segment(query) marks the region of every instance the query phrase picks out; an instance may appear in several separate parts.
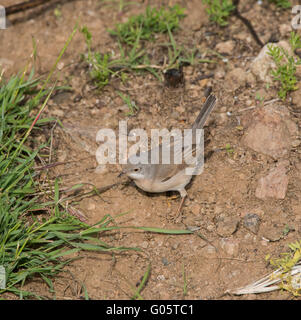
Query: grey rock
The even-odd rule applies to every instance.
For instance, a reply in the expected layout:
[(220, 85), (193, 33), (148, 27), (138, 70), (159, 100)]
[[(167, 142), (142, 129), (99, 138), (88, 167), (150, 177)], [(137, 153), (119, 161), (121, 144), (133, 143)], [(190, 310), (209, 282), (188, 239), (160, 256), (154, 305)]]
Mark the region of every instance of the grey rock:
[(243, 219), (243, 223), (244, 227), (255, 234), (257, 234), (259, 229), (260, 221), (260, 219), (258, 215), (253, 213), (249, 213), (245, 215)]

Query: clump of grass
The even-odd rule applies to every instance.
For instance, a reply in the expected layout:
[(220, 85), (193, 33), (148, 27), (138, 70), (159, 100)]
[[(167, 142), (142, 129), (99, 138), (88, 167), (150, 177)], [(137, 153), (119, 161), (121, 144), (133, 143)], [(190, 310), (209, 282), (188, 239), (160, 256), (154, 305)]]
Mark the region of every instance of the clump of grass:
[(132, 116), (136, 113), (135, 112), (139, 110), (139, 108), (136, 104), (135, 101), (132, 100), (130, 96), (122, 94), (121, 92), (117, 91), (117, 93), (121, 98), (126, 105), (128, 106), (129, 110), (130, 111), (126, 113), (126, 116)]
[[(301, 270), (300, 266), (301, 256), (301, 241), (297, 241), (294, 243), (290, 243), (288, 246), (290, 251), (281, 254), (282, 258), (274, 259), (270, 258), (270, 254), (266, 256), (266, 260), (268, 260), (270, 264), (276, 268), (278, 272), (277, 277), (280, 281), (279, 288), (286, 290), (290, 292), (295, 296), (301, 296)], [(298, 271), (291, 275), (293, 268)], [(275, 275), (273, 279), (276, 279)]]
[(280, 254), (282, 257), (278, 259), (271, 259), (271, 255), (267, 255), (265, 258), (276, 270), (261, 279), (254, 282), (242, 288), (237, 289), (233, 290), (228, 290), (230, 293), (239, 295), (244, 294), (249, 294), (269, 292), (281, 289), (291, 292), (295, 296), (301, 297), (301, 241), (297, 241), (288, 245), (290, 250), (291, 251)]
[[(36, 194), (39, 189), (38, 172), (34, 170), (36, 159), (44, 145), (33, 150), (24, 143), (24, 137), (28, 137), (28, 132), (37, 130), (52, 119), (44, 119), (38, 120), (32, 113), (46, 95), (49, 99), (50, 91), (45, 89), (39, 90), (40, 81), (33, 78), (33, 71), (26, 80), (24, 74), (12, 77), (9, 81), (0, 80), (0, 264), (5, 272), (6, 287), (0, 289), (0, 293), (11, 292), (20, 296), (20, 298), (33, 296), (41, 298), (33, 292), (29, 292), (22, 289), (26, 281), (34, 276), (39, 276), (53, 289), (52, 279), (56, 274), (62, 271), (64, 266), (73, 260), (72, 254), (81, 250), (106, 251), (126, 249), (109, 246), (97, 238), (97, 234), (111, 228), (107, 225), (113, 220), (107, 215), (95, 225), (90, 226), (80, 221), (66, 212), (60, 198), (58, 183), (55, 184), (53, 196), (45, 202)], [(38, 213), (42, 216), (39, 220), (34, 213)], [(50, 212), (47, 216), (40, 213), (44, 212)]]
[(110, 34), (117, 37), (120, 41), (128, 45), (133, 46), (135, 43), (138, 36), (142, 40), (150, 40), (154, 38), (154, 34), (159, 33), (168, 33), (168, 25), (171, 31), (172, 31), (179, 27), (179, 20), (184, 17), (184, 8), (182, 8), (178, 5), (174, 5), (174, 6), (167, 9), (163, 8), (158, 9), (156, 8), (152, 8), (148, 6), (144, 14), (137, 15), (130, 17), (126, 23), (121, 23), (116, 25), (115, 30), (109, 30)]
[(274, 3), (277, 7), (285, 9), (290, 8), (292, 5), (290, 1), (286, 0), (269, 0), (270, 3)]
[(225, 26), (228, 25), (228, 18), (231, 14), (231, 13), (235, 8), (231, 0), (203, 0), (203, 3), (207, 5), (208, 6), (206, 10), (211, 20), (215, 22), (221, 26)]
[(88, 51), (87, 55), (86, 60), (89, 65), (90, 69), (90, 75), (93, 80), (98, 87), (101, 88), (108, 84), (110, 77), (115, 72), (111, 69), (114, 64), (110, 61), (110, 54), (102, 54), (98, 52), (92, 52), (91, 48), (92, 42), (92, 36), (87, 27), (85, 25), (81, 31), (84, 35)]
[(87, 46), (88, 51), (87, 55), (83, 57), (88, 64), (90, 69), (90, 75), (94, 82), (96, 86), (100, 89), (107, 85), (112, 77), (120, 77), (122, 81), (125, 81), (127, 77), (126, 78), (125, 72), (130, 71), (149, 71), (158, 78), (159, 77), (156, 71), (151, 67), (148, 59), (146, 54), (144, 50), (139, 48), (140, 35), (138, 33), (137, 38), (135, 43), (130, 50), (126, 50), (119, 41), (119, 45), (120, 57), (115, 59), (110, 53), (101, 54), (101, 53), (92, 51), (91, 47), (92, 41), (92, 36), (87, 27), (83, 27), (81, 30), (85, 38)]
[[(274, 80), (280, 83), (280, 88), (278, 92), (279, 97), (284, 100), (287, 96), (288, 92), (296, 90), (298, 88), (297, 84), (297, 80), (295, 75), (296, 71), (296, 67), (301, 64), (301, 59), (293, 56), (288, 53), (288, 51), (283, 48), (276, 45), (268, 45), (268, 53), (273, 59), (276, 65), (276, 69), (270, 70)], [(293, 32), (291, 33), (290, 42), (293, 50), (298, 49), (296, 48), (301, 48), (301, 44), (300, 37)]]

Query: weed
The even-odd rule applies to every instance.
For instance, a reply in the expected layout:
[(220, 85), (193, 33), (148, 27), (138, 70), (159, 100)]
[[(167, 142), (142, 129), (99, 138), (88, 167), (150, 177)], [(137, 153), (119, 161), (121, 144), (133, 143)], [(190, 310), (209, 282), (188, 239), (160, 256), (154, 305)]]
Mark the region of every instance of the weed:
[(118, 42), (120, 54), (120, 58), (116, 59), (112, 55), (108, 53), (102, 54), (98, 52), (92, 52), (91, 46), (92, 44), (92, 36), (87, 27), (83, 27), (81, 31), (85, 38), (88, 51), (87, 56), (82, 55), (83, 59), (88, 63), (90, 70), (90, 75), (97, 87), (101, 89), (108, 84), (111, 77), (120, 77), (123, 82), (127, 79), (125, 72), (131, 70), (136, 72), (145, 70), (150, 72), (158, 78), (160, 78), (156, 72), (150, 65), (144, 50), (139, 50), (139, 46), (140, 36), (138, 32), (137, 38), (134, 44), (130, 50), (125, 49), (120, 42)]
[(112, 69), (112, 64), (110, 60), (110, 54), (103, 54), (96, 52), (92, 52), (91, 48), (92, 42), (92, 36), (87, 27), (83, 27), (81, 31), (84, 35), (86, 42), (88, 50), (88, 54), (87, 55), (86, 60), (89, 65), (90, 69), (90, 75), (93, 80), (98, 87), (101, 88), (108, 84), (110, 76), (114, 73)]
[(137, 289), (131, 299), (134, 300), (139, 299), (137, 300), (142, 300), (142, 298), (140, 294), (142, 290), (145, 286), (150, 276), (151, 270), (151, 264), (149, 264), (146, 271), (141, 280), (140, 284), (139, 284)]
[(110, 34), (117, 37), (120, 41), (128, 45), (133, 46), (139, 34), (139, 38), (142, 40), (151, 40), (154, 38), (154, 34), (159, 33), (168, 33), (168, 25), (171, 31), (172, 31), (179, 27), (179, 20), (184, 17), (184, 9), (179, 6), (180, 5), (176, 5), (168, 9), (161, 8), (159, 9), (155, 8), (147, 7), (144, 14), (137, 15), (130, 17), (126, 23), (121, 23), (116, 25), (115, 30), (109, 30)]
[(231, 0), (203, 0), (203, 3), (208, 5), (207, 9), (206, 10), (210, 18), (210, 20), (214, 21), (220, 25), (220, 26), (224, 26), (228, 25), (228, 21), (227, 20), (231, 13), (235, 8)]
[(126, 96), (121, 93), (122, 92), (117, 91), (117, 93), (121, 98), (126, 105), (128, 106), (129, 110), (130, 111), (126, 113), (126, 116), (133, 116), (135, 114), (135, 110), (138, 111), (139, 109), (140, 108), (136, 105), (135, 101), (132, 101), (130, 96)]
[(234, 150), (228, 142), (225, 147), (225, 149), (228, 155), (231, 156), (233, 155), (234, 151)]
[(292, 31), (290, 37), (289, 41), (293, 51), (297, 50), (295, 49), (300, 49), (301, 47), (301, 40), (299, 35), (293, 31), (293, 33)]
[[(296, 67), (301, 64), (301, 60), (296, 58), (292, 56), (283, 48), (276, 45), (268, 45), (268, 53), (273, 59), (276, 65), (276, 69), (270, 71), (272, 75), (274, 81), (280, 82), (280, 88), (278, 92), (279, 97), (284, 100), (286, 97), (288, 92), (293, 91), (297, 89), (297, 80), (295, 76), (296, 71)], [(292, 32), (290, 40), (291, 46), (295, 49), (299, 47), (301, 43), (299, 36)]]
[(266, 258), (270, 263), (272, 265), (281, 271), (277, 276), (281, 281), (280, 285), (279, 287), (286, 290), (290, 292), (296, 296), (301, 296), (301, 280), (300, 271), (294, 275), (290, 275), (292, 269), (297, 267), (299, 265), (300, 267), (301, 255), (301, 241), (296, 241), (295, 243), (291, 243), (288, 245), (290, 252), (281, 253), (282, 257), (275, 260), (270, 258), (270, 255), (267, 255)]

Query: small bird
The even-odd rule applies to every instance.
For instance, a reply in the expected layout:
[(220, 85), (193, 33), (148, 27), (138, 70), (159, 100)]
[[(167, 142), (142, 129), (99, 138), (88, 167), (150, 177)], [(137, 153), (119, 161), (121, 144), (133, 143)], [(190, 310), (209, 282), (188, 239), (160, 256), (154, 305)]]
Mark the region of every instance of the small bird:
[[(177, 212), (177, 217), (179, 216), (185, 199), (187, 195), (185, 188), (190, 181), (193, 174), (191, 171), (187, 174), (187, 168), (191, 168), (192, 164), (182, 163), (179, 164), (175, 163), (166, 164), (161, 162), (156, 164), (150, 162), (134, 164), (129, 156), (126, 166), (125, 164), (122, 171), (119, 175), (125, 174), (134, 181), (139, 188), (147, 192), (154, 193), (159, 193), (169, 191), (178, 191), (182, 199)], [(192, 141), (196, 141), (196, 129), (202, 129), (206, 121), (217, 102), (217, 98), (212, 94), (210, 94), (203, 105), (201, 110), (194, 123), (192, 126)], [(151, 149), (140, 154), (141, 158), (152, 160), (151, 159), (152, 150), (155, 155), (157, 153), (162, 155), (164, 148), (161, 143), (159, 146), (155, 147), (155, 150)], [(173, 155), (176, 142), (168, 146), (170, 154)], [(195, 143), (191, 146), (192, 154), (196, 149), (197, 145)], [(184, 159), (185, 157), (185, 150), (181, 149), (184, 151)]]

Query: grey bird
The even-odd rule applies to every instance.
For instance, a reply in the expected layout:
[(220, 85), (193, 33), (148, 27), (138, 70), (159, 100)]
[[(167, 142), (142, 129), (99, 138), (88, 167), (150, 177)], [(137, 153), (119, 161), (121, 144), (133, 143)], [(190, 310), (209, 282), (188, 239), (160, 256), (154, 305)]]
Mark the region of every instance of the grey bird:
[[(133, 156), (129, 157), (127, 162), (119, 176), (125, 174), (134, 181), (139, 188), (147, 192), (154, 193), (159, 193), (169, 191), (179, 191), (181, 198), (181, 202), (177, 211), (177, 217), (181, 212), (182, 207), (187, 194), (185, 188), (192, 178), (193, 170), (187, 173), (187, 168), (191, 168), (192, 166), (189, 161), (185, 161), (185, 163), (175, 163), (173, 156), (175, 157), (174, 150), (177, 142), (175, 142), (163, 147), (161, 144), (153, 149), (140, 153), (141, 159), (148, 159), (147, 163), (143, 163), (133, 164)], [(196, 143), (196, 129), (202, 129), (206, 121), (216, 104), (217, 98), (212, 94), (207, 97), (207, 98), (202, 107), (200, 112), (192, 126), (192, 145), (188, 151), (182, 147), (182, 151), (184, 156), (190, 151), (191, 156), (195, 151), (197, 146)], [(171, 160), (170, 164), (165, 164), (162, 160), (158, 163), (151, 163), (151, 154), (158, 154), (162, 155), (163, 149), (171, 154), (170, 158)]]

